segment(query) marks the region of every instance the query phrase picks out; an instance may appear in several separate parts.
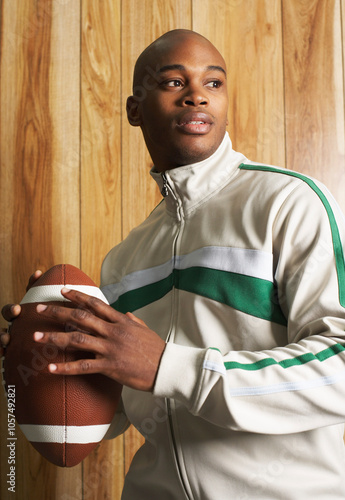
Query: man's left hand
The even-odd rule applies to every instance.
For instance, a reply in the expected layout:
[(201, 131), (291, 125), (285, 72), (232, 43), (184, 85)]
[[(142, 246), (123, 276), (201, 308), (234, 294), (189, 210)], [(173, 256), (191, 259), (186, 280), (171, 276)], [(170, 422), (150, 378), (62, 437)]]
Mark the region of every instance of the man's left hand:
[(64, 289), (60, 293), (74, 304), (76, 308), (61, 307), (56, 305), (38, 305), (37, 310), (42, 316), (56, 320), (60, 323), (68, 326), (71, 331), (49, 332), (35, 332), (34, 338), (38, 343), (53, 344), (63, 349), (67, 348), (78, 351), (88, 351), (95, 354), (95, 358), (49, 365), (50, 372), (55, 374), (66, 375), (101, 373), (116, 380), (120, 383), (135, 389), (152, 392), (161, 357), (165, 348), (165, 342), (141, 320), (130, 313), (122, 314), (100, 300), (78, 291)]

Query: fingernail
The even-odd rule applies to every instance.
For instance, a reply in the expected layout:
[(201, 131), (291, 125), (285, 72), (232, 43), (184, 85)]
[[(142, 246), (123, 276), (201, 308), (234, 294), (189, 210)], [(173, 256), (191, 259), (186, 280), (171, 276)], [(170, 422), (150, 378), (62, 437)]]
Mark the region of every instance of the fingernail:
[(69, 288), (65, 287), (64, 286), (61, 290), (61, 292), (66, 293), (70, 292), (71, 290)]
[(47, 305), (39, 304), (36, 309), (38, 313), (45, 311), (47, 309)]
[(34, 340), (38, 341), (42, 339), (44, 336), (45, 335), (41, 332), (38, 332), (38, 331), (34, 333)]
[(55, 372), (57, 370), (57, 366), (54, 364), (50, 364), (49, 363), (48, 368), (50, 372)]

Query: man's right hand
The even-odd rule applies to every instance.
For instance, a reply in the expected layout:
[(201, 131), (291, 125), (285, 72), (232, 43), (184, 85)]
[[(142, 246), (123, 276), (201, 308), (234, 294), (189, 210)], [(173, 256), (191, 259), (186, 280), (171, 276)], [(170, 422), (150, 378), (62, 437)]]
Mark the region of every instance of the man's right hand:
[[(18, 317), (21, 311), (21, 308), (19, 304), (6, 304), (2, 309), (1, 313), (4, 319), (8, 322), (12, 322), (17, 317)], [(0, 334), (0, 356), (4, 355), (4, 348), (6, 348), (10, 340), (10, 336), (7, 328), (5, 329), (1, 329)], [(26, 290), (27, 291), (32, 285), (43, 273), (39, 269), (30, 276)]]

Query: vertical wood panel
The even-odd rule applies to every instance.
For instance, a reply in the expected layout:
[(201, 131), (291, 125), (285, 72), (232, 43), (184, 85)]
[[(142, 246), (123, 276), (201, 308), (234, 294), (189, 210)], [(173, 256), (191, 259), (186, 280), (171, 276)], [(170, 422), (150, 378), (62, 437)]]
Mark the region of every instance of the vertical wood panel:
[(99, 280), (101, 261), (109, 250), (121, 240), (121, 114), (122, 108), (121, 91), (120, 0), (105, 0), (98, 4), (91, 0), (83, 0), (82, 5), (82, 107), (81, 121), (82, 199), (82, 267), (98, 284)]
[[(57, 0), (53, 3), (41, 0), (25, 2), (6, 0), (2, 2), (1, 63), (1, 190), (6, 195), (0, 197), (1, 229), (1, 256), (0, 260), (1, 288), (1, 304), (21, 299), (28, 277), (36, 267), (47, 268), (56, 263), (67, 260), (78, 265), (80, 244), (79, 211), (79, 192), (75, 193), (75, 185), (79, 186), (79, 161), (66, 164), (65, 153), (71, 148), (79, 150), (79, 112), (79, 32), (80, 22), (78, 5)], [(16, 451), (16, 493), (9, 493), (6, 482), (8, 450), (2, 441), (1, 452), (1, 498), (22, 500), (29, 497), (39, 500), (53, 499), (66, 493), (81, 473), (81, 467), (72, 470), (61, 470), (48, 463), (27, 442), (18, 429)], [(1, 434), (2, 440), (7, 435), (6, 401), (1, 394), (2, 405)], [(77, 216), (71, 219), (69, 213), (73, 213)]]
[(239, 150), (252, 160), (284, 166), (285, 162), (284, 115), (284, 99), (282, 61), (281, 4), (277, 0), (193, 0), (193, 29), (202, 34), (212, 41), (225, 58), (228, 68), (229, 106), (229, 132), (235, 149)]
[[(149, 44), (166, 31), (177, 28), (184, 28), (191, 29), (191, 3), (183, 0), (144, 0), (139, 2), (135, 0), (130, 0), (122, 3), (122, 92), (123, 114), (127, 97), (132, 94), (132, 78), (135, 61), (140, 54)], [(124, 115), (122, 133), (122, 147), (123, 189), (122, 193), (123, 207), (123, 238), (127, 235), (130, 230), (141, 222), (161, 200), (161, 196), (149, 174), (152, 163), (148, 154), (139, 128), (130, 127)], [(130, 463), (135, 452), (144, 440), (132, 427), (125, 434), (125, 470), (127, 471)]]
[[(82, 0), (82, 89), (81, 128), (81, 202), (82, 206), (81, 223), (81, 268), (99, 284), (99, 279), (101, 263), (107, 252), (121, 240), (122, 221), (121, 216), (121, 61), (120, 0), (105, 0), (99, 3), (92, 0)], [(103, 441), (99, 446), (83, 463), (83, 484), (84, 498), (101, 499), (111, 499), (120, 498), (124, 477), (123, 435), (111, 441)]]
[(286, 121), (287, 164), (288, 168), (304, 172), (317, 178), (326, 184), (331, 190), (344, 210), (345, 206), (344, 191), (345, 182), (344, 153), (344, 114), (343, 79), (340, 2), (336, 0), (292, 0), (283, 4), (284, 56), (285, 66), (286, 114), (294, 119)]

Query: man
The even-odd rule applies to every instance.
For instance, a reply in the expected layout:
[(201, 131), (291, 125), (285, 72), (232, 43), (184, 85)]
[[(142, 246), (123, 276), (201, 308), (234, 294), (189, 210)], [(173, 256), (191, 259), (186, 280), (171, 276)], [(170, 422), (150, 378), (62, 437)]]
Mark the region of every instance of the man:
[[(135, 456), (125, 482), (122, 499), (226, 500), (231, 499), (335, 500), (345, 498), (344, 448), (342, 439), (345, 410), (345, 272), (343, 246), (345, 235), (339, 210), (322, 185), (307, 177), (290, 171), (252, 163), (232, 149), (226, 130), (227, 116), (226, 64), (217, 50), (202, 36), (186, 30), (175, 30), (160, 37), (141, 54), (135, 67), (133, 95), (127, 101), (128, 118), (132, 126), (140, 126), (154, 165), (151, 174), (162, 190), (164, 200), (153, 213), (105, 258), (102, 269), (102, 288), (113, 308), (75, 291), (62, 291), (63, 295), (79, 306), (78, 310), (38, 306), (41, 315), (53, 317), (90, 333), (35, 333), (35, 340), (94, 352), (97, 359), (49, 366), (54, 374), (103, 373), (124, 384), (123, 401), (108, 438), (123, 432), (131, 421), (147, 439)], [(3, 309), (7, 320), (21, 312), (18, 305)]]

